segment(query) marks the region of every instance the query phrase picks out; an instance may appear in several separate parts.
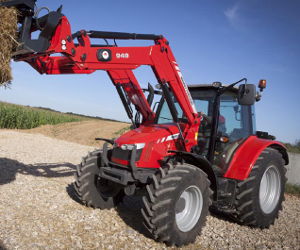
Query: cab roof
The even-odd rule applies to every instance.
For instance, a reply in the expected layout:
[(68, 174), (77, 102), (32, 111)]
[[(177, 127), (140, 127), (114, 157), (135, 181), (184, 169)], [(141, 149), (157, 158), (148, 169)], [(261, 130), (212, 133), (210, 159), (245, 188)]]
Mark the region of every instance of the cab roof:
[[(190, 84), (189, 83), (188, 88), (202, 88), (200, 87), (205, 88), (219, 88), (217, 87), (212, 84)], [(224, 85), (222, 85), (222, 87), (226, 87), (230, 85), (226, 84)], [(232, 88), (237, 89), (239, 88), (235, 86)]]
[[(218, 89), (218, 87), (213, 85), (214, 84), (189, 84), (188, 87), (190, 90), (193, 89), (199, 88), (212, 89)], [(234, 87), (227, 91), (231, 91), (236, 92), (238, 90), (238, 86), (234, 86)], [(222, 85), (222, 87), (226, 87), (230, 85)]]

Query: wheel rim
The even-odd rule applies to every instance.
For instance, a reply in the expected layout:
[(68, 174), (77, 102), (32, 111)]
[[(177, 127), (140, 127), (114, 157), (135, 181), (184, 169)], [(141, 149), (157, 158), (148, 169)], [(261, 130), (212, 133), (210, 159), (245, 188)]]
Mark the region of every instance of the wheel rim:
[(176, 203), (175, 209), (176, 213), (175, 218), (177, 226), (182, 232), (186, 232), (189, 231), (195, 226), (199, 219), (202, 211), (203, 203), (203, 197), (201, 192), (199, 188), (195, 186), (191, 186), (187, 188), (186, 188), (181, 195)]
[(259, 194), (259, 198), (260, 206), (263, 212), (267, 214), (271, 213), (274, 210), (278, 203), (281, 191), (281, 183), (280, 174), (278, 170), (275, 166), (272, 165), (267, 168), (262, 177), (260, 184)]

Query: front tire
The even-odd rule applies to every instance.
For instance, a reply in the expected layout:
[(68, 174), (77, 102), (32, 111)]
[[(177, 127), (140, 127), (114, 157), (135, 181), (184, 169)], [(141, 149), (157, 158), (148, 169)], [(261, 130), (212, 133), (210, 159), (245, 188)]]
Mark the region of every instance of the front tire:
[(147, 194), (143, 198), (144, 205), (141, 211), (144, 219), (144, 224), (155, 239), (168, 245), (182, 246), (194, 242), (196, 237), (200, 234), (201, 230), (205, 223), (208, 209), (211, 204), (211, 198), (212, 192), (210, 189), (210, 183), (205, 173), (195, 166), (187, 164), (180, 164), (176, 165), (166, 164), (169, 166), (165, 169), (161, 168), (159, 174), (153, 176), (153, 180), (152, 184), (146, 186)]
[(75, 174), (75, 188), (77, 196), (81, 200), (83, 204), (89, 207), (104, 209), (108, 209), (112, 208), (116, 206), (123, 200), (124, 194), (122, 187), (119, 185), (99, 177), (99, 169), (101, 166), (101, 151), (97, 150), (88, 154), (77, 167), (77, 171)]
[(241, 224), (262, 228), (269, 228), (270, 225), (274, 224), (275, 219), (278, 218), (279, 211), (282, 209), (282, 202), (284, 199), (284, 193), (286, 180), (285, 176), (286, 170), (284, 166), (284, 161), (281, 154), (277, 150), (270, 148), (266, 148), (261, 154), (255, 164), (248, 178), (237, 184), (237, 193), (235, 202), (235, 206), (237, 211), (234, 215), (234, 218)]

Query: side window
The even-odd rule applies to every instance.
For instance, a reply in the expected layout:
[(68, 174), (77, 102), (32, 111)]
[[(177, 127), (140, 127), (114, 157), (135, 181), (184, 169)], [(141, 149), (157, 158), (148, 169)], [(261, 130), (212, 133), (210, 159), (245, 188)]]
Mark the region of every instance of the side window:
[(251, 112), (251, 119), (252, 127), (252, 131), (249, 131), (253, 134), (257, 133), (256, 132), (256, 122), (255, 111), (255, 107), (253, 104), (250, 108)]

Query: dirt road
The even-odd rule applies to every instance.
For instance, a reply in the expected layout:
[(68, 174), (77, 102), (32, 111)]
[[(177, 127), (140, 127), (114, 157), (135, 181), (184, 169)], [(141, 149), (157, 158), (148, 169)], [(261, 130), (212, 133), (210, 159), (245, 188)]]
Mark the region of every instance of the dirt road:
[(99, 147), (103, 143), (95, 140), (95, 138), (99, 137), (111, 139), (119, 136), (130, 127), (130, 124), (126, 123), (101, 120), (91, 119), (86, 121), (78, 122), (65, 123), (54, 125), (46, 125), (38, 127), (33, 129), (27, 130), (21, 130), (21, 132), (24, 132), (36, 134), (38, 133), (54, 138), (77, 143), (84, 145)]

